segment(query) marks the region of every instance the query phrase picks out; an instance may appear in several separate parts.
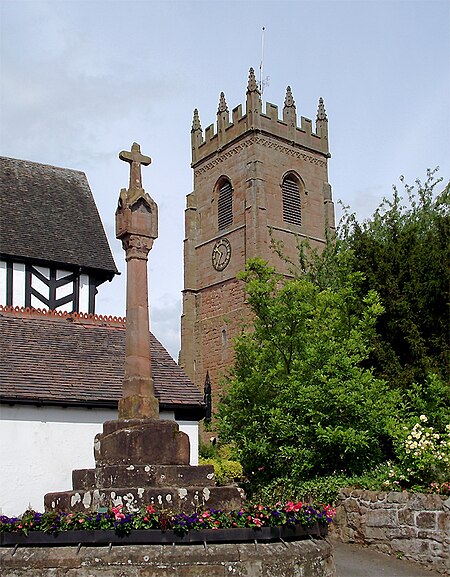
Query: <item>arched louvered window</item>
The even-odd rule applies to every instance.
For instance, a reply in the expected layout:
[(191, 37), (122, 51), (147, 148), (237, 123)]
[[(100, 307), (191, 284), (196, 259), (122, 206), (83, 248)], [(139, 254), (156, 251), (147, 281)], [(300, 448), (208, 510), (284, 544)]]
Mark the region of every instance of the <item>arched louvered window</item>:
[(283, 214), (283, 219), (285, 222), (297, 225), (301, 225), (301, 199), (299, 183), (293, 176), (288, 176), (283, 179), (282, 188)]
[(225, 229), (233, 223), (233, 193), (232, 189), (231, 184), (227, 179), (221, 183), (219, 190), (218, 201), (218, 229), (221, 230)]

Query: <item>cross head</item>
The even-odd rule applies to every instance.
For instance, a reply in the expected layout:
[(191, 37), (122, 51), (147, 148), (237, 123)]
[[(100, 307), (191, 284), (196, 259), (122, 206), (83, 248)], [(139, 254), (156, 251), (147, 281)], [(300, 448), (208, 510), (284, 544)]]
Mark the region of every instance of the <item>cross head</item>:
[(141, 164), (145, 166), (151, 164), (151, 158), (142, 154), (140, 150), (140, 145), (136, 143), (132, 144), (131, 151), (121, 151), (119, 154), (119, 158), (124, 161), (129, 163), (131, 165), (130, 170), (130, 181), (129, 188), (142, 188)]

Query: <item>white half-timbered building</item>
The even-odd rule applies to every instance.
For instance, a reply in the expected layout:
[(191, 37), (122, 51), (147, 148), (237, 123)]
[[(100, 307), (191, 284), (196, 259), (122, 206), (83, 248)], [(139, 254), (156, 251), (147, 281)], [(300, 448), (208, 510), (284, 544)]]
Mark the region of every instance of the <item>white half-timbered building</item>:
[(0, 157), (0, 305), (26, 307), (64, 311), (94, 313), (97, 287), (106, 281), (110, 281), (118, 273), (96, 205), (85, 174), (79, 171), (4, 157)]

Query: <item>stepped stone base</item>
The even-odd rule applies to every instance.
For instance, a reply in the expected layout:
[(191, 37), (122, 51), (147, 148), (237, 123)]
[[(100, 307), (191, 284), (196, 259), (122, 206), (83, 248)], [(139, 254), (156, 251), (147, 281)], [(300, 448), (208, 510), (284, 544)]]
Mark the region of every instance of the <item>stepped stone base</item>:
[(233, 486), (219, 487), (214, 486), (214, 471), (212, 466), (189, 466), (189, 437), (180, 431), (177, 423), (173, 421), (142, 419), (107, 421), (103, 426), (103, 433), (96, 436), (94, 446), (96, 469), (75, 470), (72, 474), (72, 490), (45, 494), (44, 500), (45, 510), (74, 511), (96, 510), (107, 507), (123, 505), (123, 512), (134, 512), (149, 504), (153, 504), (158, 508), (189, 512), (202, 508), (208, 508), (228, 510), (241, 508), (244, 497), (243, 491)]
[(134, 512), (149, 504), (153, 504), (158, 508), (172, 509), (177, 511), (192, 512), (200, 508), (208, 508), (229, 510), (241, 508), (243, 500), (243, 493), (236, 487), (195, 486), (161, 487), (129, 487), (120, 488), (96, 489), (89, 491), (70, 491), (45, 494), (44, 500), (45, 510), (70, 511), (81, 511), (92, 510), (96, 511), (100, 508), (112, 506), (123, 505), (123, 512)]
[(74, 490), (83, 490), (87, 491), (96, 489), (118, 487), (128, 487), (133, 485), (159, 487), (176, 486), (211, 485), (214, 481), (214, 467), (210, 465), (193, 466), (187, 465), (130, 465), (128, 466), (107, 466), (90, 469), (76, 470), (72, 472), (72, 485)]

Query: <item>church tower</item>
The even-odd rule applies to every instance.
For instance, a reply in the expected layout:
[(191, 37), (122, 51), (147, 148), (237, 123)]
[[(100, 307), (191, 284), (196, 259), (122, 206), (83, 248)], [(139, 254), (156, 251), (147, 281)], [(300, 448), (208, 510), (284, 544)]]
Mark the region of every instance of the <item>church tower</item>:
[(271, 239), (283, 242), (285, 255), (296, 258), (298, 238), (309, 238), (314, 245), (324, 244), (326, 227), (334, 228), (334, 210), (328, 176), (328, 122), (323, 101), (320, 97), (314, 132), (311, 120), (301, 116), (298, 127), (296, 108), (291, 88), (287, 87), (281, 120), (276, 106), (267, 102), (264, 112), (254, 70), (250, 69), (246, 97), (245, 114), (239, 104), (230, 115), (224, 93), (220, 95), (216, 126), (208, 126), (203, 134), (198, 111), (194, 111), (191, 134), (194, 189), (187, 197), (185, 220), (183, 305), (180, 364), (198, 387), (202, 389), (208, 371), (212, 387), (213, 408), (217, 406), (220, 380), (233, 362), (233, 342), (247, 313), (243, 283), (235, 278), (237, 273), (245, 268), (246, 261), (257, 256), (266, 260), (280, 272), (287, 272), (285, 264), (271, 249)]

